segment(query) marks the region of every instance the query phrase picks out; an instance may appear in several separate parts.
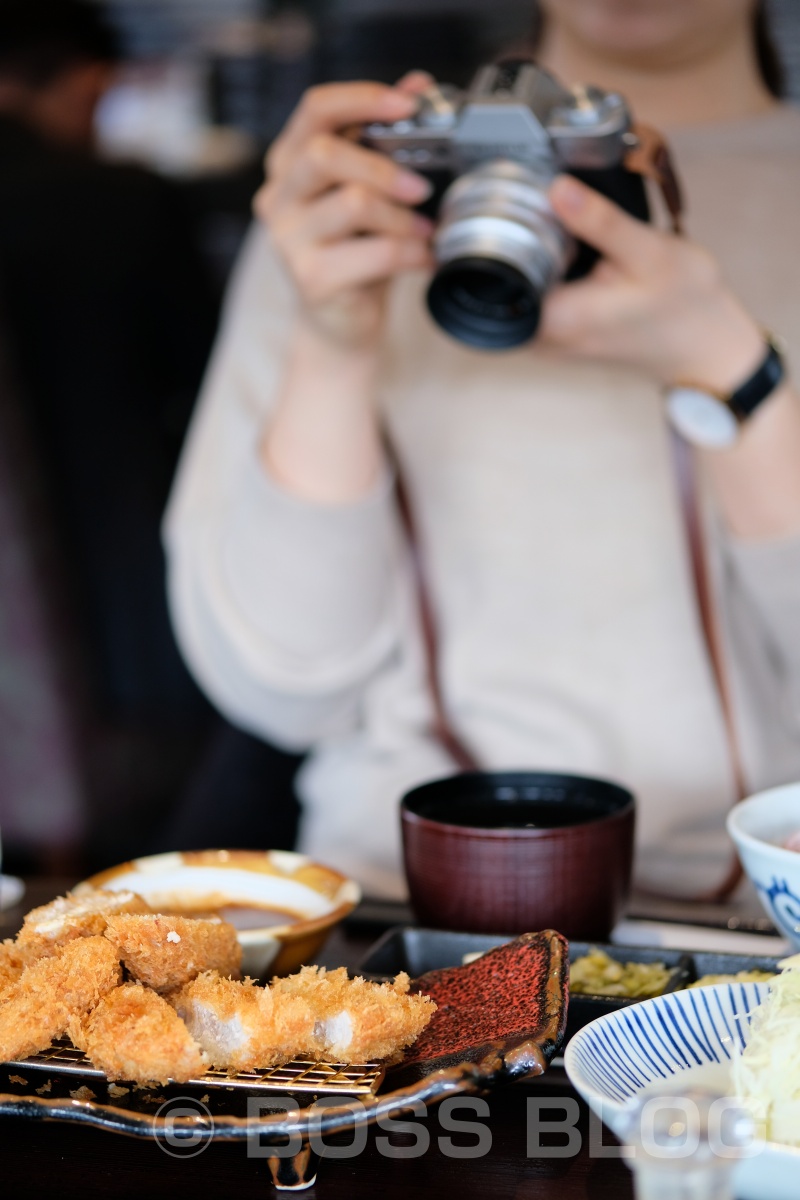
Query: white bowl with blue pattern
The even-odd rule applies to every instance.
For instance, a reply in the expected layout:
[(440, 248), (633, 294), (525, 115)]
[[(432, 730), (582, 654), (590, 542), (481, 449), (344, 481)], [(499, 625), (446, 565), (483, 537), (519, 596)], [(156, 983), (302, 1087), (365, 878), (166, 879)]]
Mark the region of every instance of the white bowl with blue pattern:
[[(625, 1122), (626, 1104), (643, 1092), (673, 1094), (682, 1087), (706, 1087), (724, 1094), (732, 1094), (730, 1075), (733, 1056), (747, 1043), (751, 1011), (767, 996), (768, 984), (736, 983), (696, 988), (661, 996), (604, 1015), (583, 1028), (570, 1040), (565, 1051), (565, 1068), (573, 1086), (613, 1132), (620, 1134)], [(737, 1200), (797, 1200), (800, 1195), (800, 1150), (767, 1142), (755, 1155), (736, 1164), (734, 1181)]]
[(769, 917), (796, 949), (800, 950), (800, 852), (785, 849), (783, 844), (790, 835), (800, 831), (800, 782), (764, 791), (735, 806), (728, 816), (727, 827), (746, 872), (755, 886), (762, 904)]

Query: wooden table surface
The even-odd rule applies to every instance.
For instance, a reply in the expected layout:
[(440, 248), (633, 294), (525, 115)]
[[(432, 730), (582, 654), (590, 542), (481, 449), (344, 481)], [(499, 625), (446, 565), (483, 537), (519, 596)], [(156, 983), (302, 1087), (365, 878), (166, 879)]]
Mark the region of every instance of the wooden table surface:
[[(452, 1157), (439, 1144), (441, 1138), (452, 1138), (452, 1145), (475, 1146), (475, 1134), (452, 1134), (442, 1127), (440, 1110), (430, 1110), (423, 1122), (430, 1136), (430, 1147), (420, 1158), (386, 1158), (375, 1141), (388, 1135), (370, 1129), (365, 1149), (355, 1158), (327, 1159), (322, 1163), (316, 1184), (304, 1193), (312, 1200), (355, 1200), (458, 1196), (460, 1200), (521, 1200), (528, 1197), (544, 1200), (626, 1200), (633, 1195), (628, 1169), (614, 1152), (613, 1139), (605, 1132), (598, 1152), (598, 1128), (594, 1124), (594, 1143), (590, 1137), (588, 1109), (577, 1098), (563, 1072), (556, 1068), (534, 1083), (507, 1087), (488, 1096), (489, 1115), (484, 1119), (466, 1111), (454, 1116), (471, 1123), (478, 1121), (491, 1133), (491, 1147), (477, 1158)], [(216, 1200), (238, 1194), (274, 1196), (266, 1160), (249, 1156), (245, 1145), (212, 1143), (195, 1157), (172, 1157), (154, 1142), (137, 1140), (91, 1128), (1, 1115), (0, 1120), (0, 1176), (4, 1196), (53, 1196), (61, 1200), (98, 1195), (124, 1200), (185, 1195)], [(540, 1121), (564, 1122), (563, 1101), (579, 1106), (578, 1135), (571, 1134), (575, 1151), (556, 1157), (529, 1150), (529, 1137), (537, 1114)], [(327, 965), (355, 966), (377, 935), (376, 930), (353, 924), (334, 933), (320, 958)], [(0, 939), (14, 935), (26, 910), (66, 890), (69, 880), (33, 880), (21, 906), (0, 914)], [(541, 1142), (564, 1146), (566, 1134), (543, 1134)], [(390, 1134), (390, 1143), (406, 1148), (416, 1139)], [(348, 1138), (331, 1139), (334, 1149)]]

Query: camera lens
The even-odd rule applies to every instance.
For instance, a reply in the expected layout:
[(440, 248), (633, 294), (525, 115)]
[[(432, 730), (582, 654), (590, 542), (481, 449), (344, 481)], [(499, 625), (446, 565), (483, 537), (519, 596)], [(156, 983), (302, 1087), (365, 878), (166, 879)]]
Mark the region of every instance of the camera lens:
[(535, 335), (539, 322), (542, 300), (549, 287), (564, 275), (574, 251), (574, 242), (556, 220), (545, 194), (553, 176), (508, 160), (493, 160), (458, 178), (443, 196), (439, 226), (434, 243), (438, 267), (428, 292), (428, 308), (440, 327), (462, 342), (479, 348), (502, 349), (520, 345)]
[(446, 263), (435, 275), (428, 291), (427, 302), (432, 316), (444, 330), (466, 344), (485, 349), (505, 349), (521, 344), (533, 337), (538, 327), (541, 308), (540, 300), (530, 283), (520, 271), (508, 264), (487, 258), (466, 257)]

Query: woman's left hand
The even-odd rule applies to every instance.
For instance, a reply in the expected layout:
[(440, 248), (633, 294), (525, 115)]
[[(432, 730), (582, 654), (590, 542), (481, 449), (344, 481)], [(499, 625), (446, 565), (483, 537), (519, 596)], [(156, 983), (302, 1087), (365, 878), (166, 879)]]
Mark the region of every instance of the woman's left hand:
[(726, 286), (716, 260), (700, 245), (637, 220), (596, 191), (565, 174), (555, 181), (550, 192), (551, 205), (562, 223), (577, 238), (597, 248), (602, 259), (586, 278), (554, 288), (544, 304), (540, 340), (573, 355), (623, 363), (641, 368), (663, 384), (689, 382), (725, 392), (739, 385), (755, 369), (764, 353), (764, 337), (757, 324)]

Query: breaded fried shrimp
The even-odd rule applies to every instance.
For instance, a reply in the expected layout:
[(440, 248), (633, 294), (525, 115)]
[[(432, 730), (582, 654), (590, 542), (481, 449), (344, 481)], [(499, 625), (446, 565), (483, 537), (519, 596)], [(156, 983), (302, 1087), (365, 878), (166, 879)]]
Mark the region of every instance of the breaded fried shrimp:
[(290, 995), (304, 999), (310, 1006), (315, 1018), (312, 1040), (302, 1049), (302, 1055), (317, 1060), (344, 1062), (364, 1062), (392, 1057), (417, 1038), (436, 1010), (436, 1004), (426, 995), (408, 995), (409, 977), (404, 973), (399, 974), (393, 983), (376, 984), (360, 977), (350, 980), (344, 967), (329, 971), (321, 967), (305, 966), (298, 974), (273, 981), (271, 990), (278, 995)]
[(6, 992), (0, 1004), (0, 1061), (15, 1060), (45, 1049), (53, 1039), (64, 1033), (70, 1021), (81, 1018), (97, 1005), (101, 998), (120, 983), (121, 973), (118, 954), (110, 943), (102, 936), (75, 939), (51, 956), (36, 960), (24, 969), (16, 982)]
[(73, 1023), (70, 1030), (72, 1038), (109, 1080), (122, 1080), (165, 1085), (168, 1081), (184, 1082), (204, 1074), (208, 1065), (202, 1051), (174, 1009), (157, 993), (139, 983), (123, 984), (109, 993), (80, 1025)]
[(243, 1071), (280, 1064), (291, 1060), (299, 1047), (308, 1043), (313, 1031), (314, 1019), (310, 1007), (301, 997), (277, 993), (247, 980), (242, 983), (222, 978), (214, 972), (206, 972), (168, 998), (216, 1068)]
[(109, 918), (105, 935), (118, 949), (125, 966), (134, 977), (159, 992), (171, 991), (184, 985), (203, 971), (214, 970), (225, 976), (240, 976), (241, 950), (235, 930), (230, 924), (214, 919), (203, 920), (174, 916), (152, 915), (120, 915)]
[(32, 957), (42, 957), (51, 954), (59, 947), (76, 938), (101, 935), (105, 930), (107, 918), (116, 913), (146, 913), (151, 911), (143, 898), (131, 891), (88, 891), (77, 894), (70, 893), (28, 913), (17, 939), (17, 947)]

